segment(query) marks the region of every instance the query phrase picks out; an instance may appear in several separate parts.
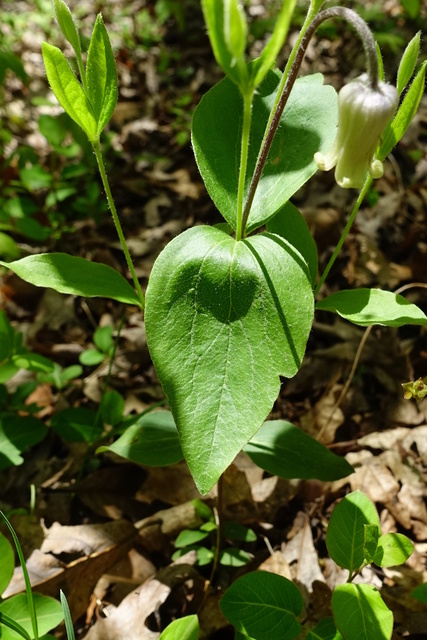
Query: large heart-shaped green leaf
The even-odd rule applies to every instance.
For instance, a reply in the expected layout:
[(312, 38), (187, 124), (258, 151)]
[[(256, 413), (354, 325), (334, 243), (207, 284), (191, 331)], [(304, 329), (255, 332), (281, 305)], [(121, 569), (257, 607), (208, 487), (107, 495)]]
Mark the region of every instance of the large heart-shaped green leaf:
[(184, 454), (199, 491), (206, 493), (241, 449), (260, 427), (271, 409), (280, 389), (279, 376), (291, 377), (297, 372), (302, 360), (313, 317), (313, 296), (308, 268), (300, 253), (285, 240), (272, 233), (260, 234), (238, 242), (217, 228), (200, 226), (186, 231), (171, 242), (155, 262), (148, 286), (146, 304), (146, 330), (150, 352), (176, 422)]
[[(283, 204), (318, 170), (313, 158), (315, 152), (329, 150), (335, 136), (337, 121), (337, 97), (333, 87), (323, 85), (323, 75), (317, 74), (296, 81), (276, 134), (253, 203), (247, 226), (248, 232), (262, 225), (278, 211)], [(217, 208), (232, 227), (236, 229), (237, 191), (240, 160), (240, 146), (242, 127), (243, 102), (238, 89), (232, 81), (226, 77), (205, 94), (194, 113), (192, 128), (192, 141), (198, 166), (207, 189)], [(246, 186), (246, 193), (254, 170), (261, 143), (280, 79), (280, 72), (270, 71), (259, 87), (254, 98)]]

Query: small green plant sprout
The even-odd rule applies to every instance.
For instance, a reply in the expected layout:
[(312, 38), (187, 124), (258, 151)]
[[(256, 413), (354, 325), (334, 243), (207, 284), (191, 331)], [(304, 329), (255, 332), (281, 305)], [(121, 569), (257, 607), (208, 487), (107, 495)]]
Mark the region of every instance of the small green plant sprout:
[[(41, 640), (51, 630), (58, 626), (63, 620), (62, 608), (58, 601), (50, 597), (35, 593), (32, 590), (26, 565), (19, 540), (8, 518), (0, 510), (0, 520), (6, 525), (13, 540), (23, 572), (26, 592), (22, 594), (18, 594), (4, 600), (0, 599), (0, 637), (4, 640), (14, 640), (18, 637), (28, 640)], [(6, 537), (0, 534), (0, 596), (5, 590), (11, 580), (14, 568), (14, 554), (13, 549)]]
[(103, 327), (98, 327), (94, 333), (93, 339), (96, 349), (87, 349), (82, 352), (79, 357), (79, 360), (82, 365), (89, 366), (95, 366), (112, 357), (114, 353), (114, 343), (113, 336), (114, 328), (111, 326), (107, 326)]
[[(195, 500), (193, 504), (197, 514), (206, 521), (197, 529), (183, 529), (175, 541), (176, 550), (171, 559), (176, 560), (190, 551), (196, 550), (198, 566), (208, 565), (212, 562), (227, 566), (239, 567), (245, 565), (251, 560), (252, 556), (244, 550), (232, 545), (233, 541), (243, 543), (256, 541), (257, 537), (253, 530), (236, 522), (226, 522), (220, 523), (211, 509), (201, 501)], [(226, 547), (220, 548), (220, 544), (224, 540), (230, 543)], [(206, 547), (206, 542), (210, 542), (209, 547)], [(199, 544), (204, 541), (204, 545)]]
[(80, 377), (83, 372), (83, 368), (79, 365), (71, 365), (65, 368), (61, 367), (58, 363), (53, 363), (53, 367), (52, 370), (45, 373), (38, 373), (38, 382), (50, 384), (59, 390), (63, 390), (67, 386), (74, 380)]

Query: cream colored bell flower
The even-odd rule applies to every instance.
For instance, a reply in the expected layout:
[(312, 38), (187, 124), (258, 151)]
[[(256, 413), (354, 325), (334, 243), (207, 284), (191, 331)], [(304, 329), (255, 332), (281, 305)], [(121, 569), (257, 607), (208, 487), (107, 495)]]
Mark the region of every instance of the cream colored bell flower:
[(394, 86), (379, 81), (376, 89), (372, 87), (366, 74), (359, 78), (343, 87), (339, 93), (338, 100), (339, 115), (337, 136), (329, 152), (325, 154), (319, 152), (314, 155), (314, 159), (319, 169), (327, 171), (335, 167), (335, 179), (342, 188), (362, 188), (368, 171), (374, 179), (383, 176), (383, 167), (382, 162), (374, 157), (380, 138), (388, 123), (393, 116), (398, 106), (398, 93)]

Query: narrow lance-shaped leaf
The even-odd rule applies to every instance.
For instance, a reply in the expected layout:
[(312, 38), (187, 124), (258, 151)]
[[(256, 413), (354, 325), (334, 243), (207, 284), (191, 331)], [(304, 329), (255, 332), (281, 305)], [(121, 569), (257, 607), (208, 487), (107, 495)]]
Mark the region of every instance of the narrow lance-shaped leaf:
[(413, 75), (418, 58), (419, 57), (421, 33), (420, 30), (412, 39), (407, 46), (400, 62), (397, 75), (397, 88), (399, 95), (400, 95)]
[(91, 143), (98, 141), (97, 124), (92, 107), (81, 86), (70, 67), (63, 53), (56, 47), (44, 42), (42, 45), (42, 50), (45, 67), (48, 80), (53, 92), (59, 103), (66, 112), (85, 132)]
[(97, 135), (99, 136), (113, 114), (117, 101), (118, 94), (117, 83), (117, 76), (115, 60), (108, 34), (103, 22), (101, 14), (98, 14), (93, 31), (87, 57), (86, 74), (87, 86), (88, 94), (97, 123)]
[(81, 52), (81, 46), (79, 33), (69, 8), (63, 0), (54, 0), (54, 14), (63, 35), (73, 48), (77, 56), (79, 56)]
[(10, 269), (24, 280), (36, 286), (51, 288), (61, 293), (79, 295), (87, 297), (104, 297), (114, 299), (123, 303), (140, 305), (139, 298), (129, 283), (114, 269), (106, 265), (89, 261), (82, 258), (60, 253), (51, 253), (49, 254), (37, 254), (9, 263), (0, 261), (0, 264)]
[(427, 60), (422, 65), (411, 85), (402, 102), (394, 119), (387, 128), (383, 137), (383, 141), (378, 154), (379, 160), (384, 160), (398, 142), (403, 136), (417, 111), (424, 92), (426, 67), (427, 67)]
[(275, 22), (274, 30), (267, 44), (263, 50), (260, 57), (254, 61), (250, 68), (250, 74), (252, 79), (252, 83), (255, 89), (261, 83), (268, 71), (274, 63), (280, 50), (285, 42), (293, 12), (296, 4), (296, 0), (283, 0), (282, 7), (280, 12)]

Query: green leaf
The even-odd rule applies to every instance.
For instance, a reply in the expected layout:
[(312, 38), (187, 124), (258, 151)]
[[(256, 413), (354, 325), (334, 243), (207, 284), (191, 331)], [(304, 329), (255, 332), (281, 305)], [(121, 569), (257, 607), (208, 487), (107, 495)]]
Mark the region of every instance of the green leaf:
[(67, 640), (75, 640), (75, 637), (73, 624), (71, 614), (67, 600), (62, 590), (60, 590), (60, 599), (63, 613), (64, 617), (65, 626), (66, 628)]
[(87, 366), (95, 366), (99, 364), (104, 361), (106, 355), (95, 349), (88, 349), (79, 354), (79, 361), (82, 365)]
[(91, 262), (82, 258), (62, 253), (43, 253), (26, 257), (10, 263), (0, 261), (0, 264), (10, 269), (24, 280), (36, 286), (51, 288), (61, 293), (79, 295), (87, 297), (107, 297), (128, 304), (140, 304), (138, 297), (131, 285), (114, 269), (104, 264)]
[(411, 596), (415, 599), (427, 605), (427, 582), (417, 586), (411, 593)]
[(113, 346), (113, 341), (112, 336), (115, 328), (109, 325), (102, 327), (98, 327), (95, 332), (93, 338), (95, 346), (102, 352), (109, 355), (109, 352)]
[(281, 420), (267, 421), (245, 447), (244, 450), (257, 465), (268, 472), (281, 477), (290, 479), (294, 478), (309, 479), (314, 478), (325, 481), (331, 481), (347, 476), (354, 471), (350, 464), (343, 458), (333, 453), (323, 445), (291, 423)]
[[(347, 495), (333, 510), (328, 527), (326, 538), (326, 544), (331, 558), (341, 567), (348, 569), (350, 573), (361, 568), (364, 563), (364, 524), (371, 524), (380, 526), (378, 515), (373, 503), (360, 491), (356, 491)], [(342, 629), (337, 625), (342, 634)]]
[(338, 630), (337, 630), (333, 620), (333, 618), (328, 617), (323, 619), (317, 624), (315, 628), (309, 631), (307, 635), (305, 640), (343, 640), (342, 636)]
[(80, 442), (93, 443), (101, 434), (104, 429), (96, 424), (96, 412), (90, 409), (79, 407), (72, 407), (63, 410), (54, 415), (51, 421), (51, 428), (64, 439), (69, 442)]
[[(335, 90), (330, 86), (324, 86), (322, 74), (316, 74), (296, 81), (283, 115), (256, 192), (248, 222), (247, 233), (259, 227), (272, 217), (317, 170), (313, 157), (316, 151), (326, 152), (332, 144), (336, 133), (337, 117), (337, 99)], [(210, 196), (228, 223), (235, 229), (236, 225), (237, 195), (242, 127), (243, 102), (238, 90), (229, 79), (225, 78), (204, 95), (194, 113), (192, 127), (192, 142), (198, 167)], [(247, 179), (244, 192), (246, 196), (255, 167), (264, 133), (280, 79), (280, 72), (269, 71), (254, 97), (248, 160)]]
[[(235, 43), (240, 31), (240, 33), (243, 37), (241, 20), (244, 16), (239, 17), (240, 27), (234, 28), (229, 19), (226, 21), (227, 14), (225, 6), (236, 5), (236, 0), (202, 0), (202, 8), (213, 52), (218, 63), (231, 80), (239, 86), (245, 91), (248, 85), (248, 70), (241, 53), (237, 59), (230, 49), (230, 37)], [(237, 44), (238, 47), (241, 51), (241, 45)]]
[[(224, 36), (227, 47), (234, 60), (241, 58), (244, 54), (246, 48), (247, 28), (245, 15), (242, 7), (237, 0), (223, 0), (224, 6)], [(221, 0), (217, 0), (217, 3), (220, 4)]]
[(125, 401), (122, 395), (114, 390), (112, 390), (105, 393), (100, 404), (100, 409), (103, 421), (109, 425), (116, 426), (122, 419), (125, 406)]
[(38, 121), (38, 125), (40, 132), (52, 146), (57, 147), (61, 145), (65, 138), (67, 131), (63, 118), (53, 116), (46, 114), (40, 114)]
[(69, 8), (63, 0), (54, 0), (54, 11), (55, 17), (62, 33), (66, 39), (71, 45), (78, 56), (81, 50), (80, 38), (78, 30)]
[(138, 419), (136, 423), (128, 427), (121, 437), (111, 445), (98, 448), (97, 452), (111, 451), (116, 454), (139, 464), (150, 466), (164, 466), (179, 462), (183, 456), (175, 424), (171, 413), (166, 411), (157, 411), (146, 414)]
[(239, 632), (260, 640), (270, 640), (275, 637), (281, 640), (293, 640), (301, 631), (301, 626), (296, 618), (301, 612), (303, 608), (303, 601), (300, 593), (294, 584), (289, 580), (276, 574), (259, 571), (245, 575), (235, 581), (227, 591), (220, 602), (221, 609), (226, 618), (234, 625)]
[(364, 545), (364, 555), (366, 562), (370, 564), (370, 563), (374, 562), (375, 553), (376, 553), (378, 545), (378, 541), (380, 537), (381, 533), (380, 527), (375, 524), (365, 524), (364, 527), (365, 536)]
[(197, 515), (203, 520), (210, 521), (214, 522), (214, 514), (212, 510), (209, 506), (199, 499), (191, 500), (191, 503), (195, 510)]
[(199, 624), (197, 615), (190, 615), (176, 620), (169, 624), (161, 634), (159, 640), (197, 640), (199, 636)]
[(13, 348), (15, 339), (15, 333), (13, 328), (10, 324), (8, 319), (5, 313), (0, 310), (0, 363), (1, 363), (8, 359), (13, 352)]
[(397, 88), (399, 95), (400, 95), (412, 77), (413, 75), (420, 51), (420, 47), (421, 31), (419, 31), (412, 39), (407, 46), (400, 62), (397, 74)]
[[(33, 595), (36, 611), (39, 634), (41, 636), (57, 626), (62, 622), (63, 618), (62, 609), (60, 603), (53, 598), (34, 593)], [(24, 628), (31, 638), (34, 638), (28, 607), (26, 594), (18, 594), (0, 603), (0, 613), (7, 615)], [(0, 633), (2, 640), (16, 640), (16, 633), (0, 624)]]
[(97, 130), (97, 121), (91, 105), (81, 86), (70, 67), (63, 53), (56, 47), (44, 42), (42, 45), (42, 50), (44, 63), (48, 80), (53, 92), (59, 103), (64, 110), (85, 132), (92, 144), (97, 141), (99, 137)]
[(393, 614), (385, 604), (376, 588), (367, 584), (346, 584), (335, 587), (332, 597), (332, 607), (335, 623), (345, 640), (390, 640), (393, 628)]
[[(0, 632), (2, 639), (4, 636), (1, 630), (3, 625), (9, 629), (16, 632), (17, 635), (24, 638), (26, 640), (31, 640), (30, 636), (25, 629), (8, 615), (0, 611)], [(13, 637), (15, 638), (18, 636), (14, 635)]]
[(117, 74), (115, 60), (108, 34), (103, 22), (101, 14), (98, 14), (93, 31), (87, 56), (86, 76), (88, 96), (97, 122), (97, 134), (98, 138), (113, 114), (117, 101), (118, 96), (117, 81)]
[(34, 353), (22, 347), (17, 349), (11, 358), (14, 365), (23, 369), (36, 372), (44, 372), (44, 373), (52, 371), (54, 367), (54, 363), (49, 359), (44, 357), (39, 354)]
[(360, 288), (356, 290), (342, 290), (322, 300), (316, 304), (316, 309), (333, 312), (355, 324), (362, 326), (377, 324), (385, 326), (398, 327), (409, 324), (422, 325), (427, 325), (427, 316), (415, 305), (410, 303), (403, 297), (390, 292), (377, 289)]
[(174, 544), (176, 548), (182, 548), (197, 544), (208, 537), (209, 533), (204, 531), (196, 530), (191, 530), (187, 529), (181, 531), (176, 539)]
[(239, 242), (216, 228), (199, 226), (185, 232), (173, 240), (160, 255), (153, 268), (148, 286), (145, 317), (147, 337), (150, 352), (176, 422), (184, 455), (200, 492), (207, 493), (221, 474), (265, 420), (281, 388), (279, 376), (292, 377), (300, 367), (311, 325), (313, 297), (307, 266), (299, 253), (286, 241), (273, 234), (260, 234)]
[(304, 258), (309, 267), (312, 285), (315, 286), (318, 270), (318, 261), (316, 244), (307, 224), (303, 216), (300, 212), (289, 200), (267, 223), (267, 230), (284, 238), (298, 250)]
[(8, 235), (0, 231), (0, 256), (6, 259), (10, 259), (12, 260), (17, 259), (21, 255), (21, 251), (16, 242)]
[(235, 541), (248, 542), (253, 542), (257, 540), (257, 536), (253, 530), (239, 523), (232, 521), (228, 522), (224, 522), (222, 528), (222, 534), (224, 538)]
[(405, 96), (400, 106), (394, 119), (387, 128), (383, 136), (383, 141), (378, 154), (379, 159), (383, 161), (402, 137), (406, 131), (417, 111), (424, 92), (427, 60), (422, 65)]
[(47, 433), (47, 429), (43, 422), (32, 416), (23, 416), (3, 414), (0, 418), (0, 469), (6, 468), (12, 465), (19, 465), (23, 463), (23, 459), (20, 454), (29, 448), (41, 441)]
[(283, 0), (281, 11), (275, 20), (275, 25), (274, 30), (267, 44), (263, 50), (260, 57), (254, 61), (250, 68), (251, 81), (254, 87), (257, 87), (262, 81), (268, 71), (275, 62), (278, 54), (284, 45), (296, 3), (296, 0)]
[(252, 560), (252, 556), (245, 551), (239, 548), (234, 547), (230, 547), (226, 549), (221, 551), (219, 555), (219, 562), (222, 566), (241, 567), (247, 564)]
[(382, 567), (389, 567), (404, 564), (413, 552), (414, 550), (414, 546), (410, 540), (405, 535), (397, 533), (390, 533), (379, 536), (378, 545), (374, 557), (374, 563)]
[(13, 575), (15, 563), (15, 558), (13, 549), (11, 545), (5, 536), (0, 533), (0, 557), (1, 561), (0, 578), (0, 596), (4, 592), (10, 581)]
[(400, 0), (400, 2), (402, 6), (408, 14), (410, 18), (414, 19), (418, 17), (420, 13), (421, 5), (421, 4), (420, 0)]

